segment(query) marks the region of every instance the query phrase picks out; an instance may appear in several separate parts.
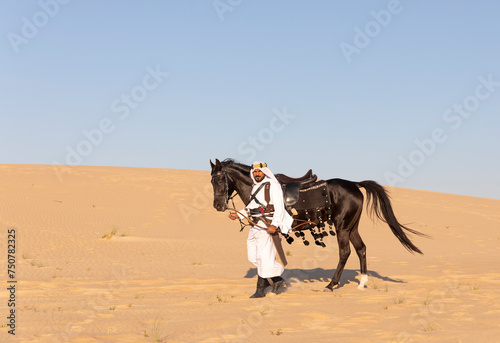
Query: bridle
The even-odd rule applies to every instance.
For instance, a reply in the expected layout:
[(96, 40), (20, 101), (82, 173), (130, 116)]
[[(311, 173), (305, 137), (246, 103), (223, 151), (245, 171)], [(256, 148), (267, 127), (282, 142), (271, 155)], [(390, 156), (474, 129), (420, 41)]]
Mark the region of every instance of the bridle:
[[(212, 176), (212, 180), (213, 180), (215, 176), (219, 176), (224, 175), (225, 186), (223, 192), (224, 193), (217, 193), (214, 189), (214, 197), (217, 196), (224, 196), (224, 201), (227, 207), (228, 202), (234, 198), (238, 193), (237, 192), (230, 196), (229, 193), (229, 183), (230, 177), (224, 167), (222, 170), (216, 173)], [(234, 185), (234, 182), (231, 178), (231, 180)]]
[[(224, 196), (224, 202), (226, 205), (226, 210), (230, 210), (238, 212), (235, 208), (234, 199), (238, 193), (236, 189), (232, 192), (235, 194), (229, 194), (229, 179), (234, 185), (235, 183), (228, 174), (225, 168), (222, 168), (222, 170), (217, 172), (212, 177), (212, 181), (215, 175), (216, 176), (224, 175), (225, 187), (223, 191), (223, 193), (217, 193), (214, 189), (214, 199), (216, 195), (217, 196)], [(243, 231), (246, 226), (251, 226), (251, 224), (245, 224), (239, 217), (240, 227), (241, 227), (240, 232)], [(230, 199), (232, 203), (232, 207), (231, 209), (228, 205)]]

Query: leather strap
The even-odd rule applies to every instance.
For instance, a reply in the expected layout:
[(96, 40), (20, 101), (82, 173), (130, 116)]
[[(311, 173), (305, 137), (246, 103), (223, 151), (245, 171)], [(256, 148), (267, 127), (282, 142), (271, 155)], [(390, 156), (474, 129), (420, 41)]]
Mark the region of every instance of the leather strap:
[(258, 204), (263, 207), (263, 206), (260, 202), (256, 197), (256, 196), (265, 185), (269, 183), (263, 183), (265, 184), (261, 184), (256, 191), (252, 194), (251, 195), (249, 203), (253, 200), (255, 200), (257, 204)]
[(270, 201), (270, 182), (267, 182), (265, 185), (265, 200), (267, 204), (268, 205)]
[(278, 232), (275, 232), (277, 233), (271, 235), (272, 239), (279, 257), (283, 266), (286, 267), (287, 263), (286, 255), (285, 255), (281, 242), (281, 238)]

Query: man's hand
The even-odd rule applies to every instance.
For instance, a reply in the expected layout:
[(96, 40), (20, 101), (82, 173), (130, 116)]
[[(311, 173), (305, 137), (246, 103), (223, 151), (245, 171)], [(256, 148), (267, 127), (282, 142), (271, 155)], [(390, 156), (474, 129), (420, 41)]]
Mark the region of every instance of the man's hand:
[(268, 229), (267, 227), (267, 233), (271, 234), (275, 234), (277, 230), (276, 226), (272, 225), (269, 225)]
[(234, 220), (238, 218), (238, 214), (234, 212), (233, 212), (229, 214), (229, 218), (232, 220)]

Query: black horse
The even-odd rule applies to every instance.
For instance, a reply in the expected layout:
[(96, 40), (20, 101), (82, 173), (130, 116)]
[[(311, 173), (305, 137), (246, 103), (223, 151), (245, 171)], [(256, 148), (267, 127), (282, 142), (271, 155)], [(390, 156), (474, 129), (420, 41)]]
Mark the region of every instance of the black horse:
[[(338, 283), (346, 263), (351, 252), (350, 243), (352, 243), (360, 260), (361, 279), (358, 288), (363, 289), (367, 282), (366, 247), (358, 232), (358, 228), (362, 211), (364, 198), (359, 188), (364, 188), (367, 195), (367, 207), (371, 205), (370, 210), (381, 220), (387, 223), (393, 233), (407, 250), (421, 254), (421, 250), (415, 246), (405, 233), (405, 231), (421, 236), (428, 237), (424, 234), (400, 224), (394, 214), (387, 191), (380, 185), (374, 181), (368, 181), (354, 182), (337, 178), (327, 180), (327, 188), (333, 215), (333, 222), (339, 247), (339, 260), (337, 268), (331, 282), (326, 286), (325, 291), (331, 291)], [(214, 165), (211, 160), (211, 180), (214, 192), (214, 208), (218, 211), (224, 211), (228, 209), (228, 201), (235, 190), (245, 204), (249, 204), (253, 182), (250, 175), (251, 167), (237, 162), (231, 159), (227, 159), (221, 162), (217, 159)]]

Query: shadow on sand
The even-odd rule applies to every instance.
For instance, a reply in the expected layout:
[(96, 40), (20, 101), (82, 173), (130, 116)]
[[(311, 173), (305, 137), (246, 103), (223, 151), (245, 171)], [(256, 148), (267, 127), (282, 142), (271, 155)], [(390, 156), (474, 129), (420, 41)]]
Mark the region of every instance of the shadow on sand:
[[(313, 269), (286, 269), (282, 276), (288, 284), (292, 280), (309, 283), (316, 282), (330, 282), (335, 272), (335, 269), (330, 269), (317, 268)], [(341, 287), (346, 284), (352, 283), (359, 283), (356, 278), (359, 274), (359, 270), (345, 269), (341, 276), (339, 284), (336, 288)], [(407, 283), (404, 281), (399, 279), (395, 279), (385, 276), (383, 276), (374, 271), (368, 271), (368, 276), (382, 281), (394, 283)], [(257, 268), (250, 268), (244, 277), (247, 278), (253, 278), (257, 276)]]

